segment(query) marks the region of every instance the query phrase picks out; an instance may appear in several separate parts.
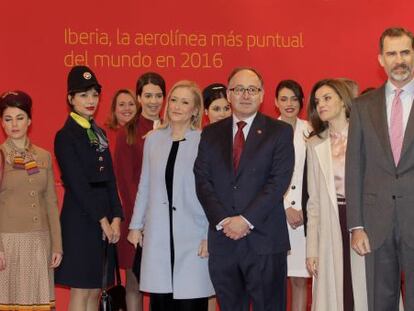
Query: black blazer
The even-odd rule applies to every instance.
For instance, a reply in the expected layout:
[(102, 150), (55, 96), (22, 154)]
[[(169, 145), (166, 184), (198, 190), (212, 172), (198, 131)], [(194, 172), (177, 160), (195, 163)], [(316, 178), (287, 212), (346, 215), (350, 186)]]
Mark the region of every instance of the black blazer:
[(116, 185), (111, 156), (108, 148), (103, 152), (98, 152), (95, 147), (90, 144), (86, 131), (80, 126), (69, 116), (63, 128), (57, 132), (55, 139), (55, 153), (61, 172), (61, 176), (65, 189), (64, 208), (68, 207), (81, 209), (82, 213), (88, 214), (93, 220), (98, 221), (105, 216), (111, 219), (114, 217), (122, 217), (122, 209)]
[[(290, 247), (284, 208), (283, 203), (283, 196), (291, 180), (294, 164), (293, 130), (291, 126), (283, 122), (272, 119), (258, 112), (249, 131), (240, 161), (237, 173), (233, 170), (232, 158), (233, 132), (232, 128), (233, 118), (228, 118), (206, 127), (202, 133), (198, 154), (194, 168), (197, 194), (210, 223), (209, 235), (208, 240), (210, 253), (216, 252), (227, 253), (232, 251), (241, 240), (247, 239), (248, 245), (259, 254), (267, 254), (288, 251)], [(216, 225), (225, 218), (237, 215), (242, 215), (255, 227), (248, 236), (240, 240), (236, 241), (227, 238), (222, 232), (216, 230)]]

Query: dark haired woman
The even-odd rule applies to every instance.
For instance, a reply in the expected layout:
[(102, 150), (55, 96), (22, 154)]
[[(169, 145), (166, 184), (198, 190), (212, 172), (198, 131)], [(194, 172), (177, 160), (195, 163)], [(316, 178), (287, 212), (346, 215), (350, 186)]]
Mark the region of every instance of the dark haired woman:
[(309, 199), (307, 207), (308, 220), (307, 231), (307, 268), (314, 277), (314, 283), (312, 307), (312, 311), (367, 311), (367, 297), (365, 279), (365, 260), (350, 249), (349, 233), (346, 223), (346, 204), (344, 188), (345, 158), (348, 133), (348, 121), (352, 96), (346, 85), (340, 81), (332, 79), (318, 81), (312, 88), (308, 109), (308, 113), (313, 130), (308, 141), (308, 181)]
[(127, 306), (128, 310), (142, 310), (142, 295), (139, 291), (139, 286), (136, 278), (131, 269), (133, 264), (135, 251), (134, 246), (127, 241), (128, 227), (131, 218), (137, 192), (142, 163), (144, 141), (147, 133), (157, 127), (159, 123), (159, 114), (162, 107), (166, 91), (164, 79), (157, 73), (149, 72), (142, 75), (138, 78), (136, 89), (136, 95), (139, 106), (138, 110), (134, 117), (128, 122), (127, 122), (122, 130), (118, 131), (116, 142), (114, 161), (116, 172), (118, 187), (121, 198), (125, 219), (121, 226), (121, 238), (118, 245), (120, 263), (120, 267), (126, 270), (126, 274)]
[(305, 169), (306, 153), (306, 138), (309, 134), (309, 127), (307, 122), (299, 118), (298, 115), (303, 107), (304, 94), (302, 88), (296, 81), (290, 80), (283, 80), (277, 85), (275, 93), (275, 104), (280, 113), (280, 120), (284, 121), (292, 126), (294, 131), (295, 165), (291, 183), (284, 197), (284, 204), (288, 225), (291, 248), (288, 257), (288, 274), (292, 290), (292, 300), (291, 311), (306, 311), (307, 301), (307, 281), (310, 276), (306, 268), (306, 252), (305, 223), (305, 216), (303, 212), (306, 208), (307, 198), (306, 175)]
[[(76, 66), (71, 69), (68, 76), (68, 101), (71, 111), (63, 128), (57, 132), (55, 139), (55, 153), (61, 172), (61, 176), (65, 190), (61, 219), (64, 256), (61, 266), (55, 272), (56, 283), (70, 287), (71, 291), (69, 311), (94, 311), (98, 309), (98, 301), (103, 275), (103, 251), (106, 241), (111, 244), (119, 241), (122, 211), (112, 166), (112, 162), (108, 147), (108, 142), (104, 132), (97, 126), (93, 119), (99, 102), (101, 88), (94, 74), (87, 66)], [(108, 246), (109, 254), (109, 265), (108, 272), (112, 271), (114, 263), (113, 248)], [(108, 274), (109, 284), (113, 281), (113, 273)]]
[(209, 120), (209, 124), (214, 123), (222, 119), (229, 117), (231, 114), (231, 108), (230, 104), (227, 100), (226, 93), (227, 90), (225, 85), (218, 83), (214, 83), (206, 87), (203, 91), (203, 96), (205, 113)]
[(53, 269), (59, 266), (62, 259), (62, 250), (61, 231), (56, 197), (51, 155), (46, 151), (32, 144), (29, 139), (27, 134), (31, 121), (32, 100), (27, 94), (21, 91), (11, 91), (0, 96), (0, 114), (2, 121), (2, 126), (7, 137), (6, 141), (0, 147), (1, 151), (0, 210), (0, 310), (51, 310), (55, 304), (53, 273)]

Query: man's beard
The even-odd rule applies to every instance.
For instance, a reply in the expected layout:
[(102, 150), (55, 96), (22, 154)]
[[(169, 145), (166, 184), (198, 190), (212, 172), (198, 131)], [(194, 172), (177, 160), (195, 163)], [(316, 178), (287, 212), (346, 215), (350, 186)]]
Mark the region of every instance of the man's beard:
[[(410, 76), (411, 74), (412, 68), (406, 64), (401, 64), (396, 66), (392, 69), (390, 74), (392, 79), (399, 82), (407, 80)], [(404, 70), (398, 73), (394, 72), (398, 69), (401, 69)]]

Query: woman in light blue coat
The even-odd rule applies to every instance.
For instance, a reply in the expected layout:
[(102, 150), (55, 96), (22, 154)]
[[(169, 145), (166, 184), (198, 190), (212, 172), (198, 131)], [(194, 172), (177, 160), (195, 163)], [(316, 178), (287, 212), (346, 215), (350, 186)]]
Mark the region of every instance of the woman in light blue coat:
[(150, 293), (151, 311), (178, 310), (207, 310), (207, 298), (214, 293), (208, 270), (207, 234), (208, 222), (204, 212), (196, 196), (193, 166), (197, 153), (200, 134), (201, 119), (204, 111), (201, 93), (198, 87), (191, 81), (180, 81), (174, 85), (168, 96), (163, 125), (148, 135), (145, 142), (142, 171), (137, 197), (131, 222), (128, 240), (136, 246), (138, 244), (143, 247), (141, 270), (140, 290)]

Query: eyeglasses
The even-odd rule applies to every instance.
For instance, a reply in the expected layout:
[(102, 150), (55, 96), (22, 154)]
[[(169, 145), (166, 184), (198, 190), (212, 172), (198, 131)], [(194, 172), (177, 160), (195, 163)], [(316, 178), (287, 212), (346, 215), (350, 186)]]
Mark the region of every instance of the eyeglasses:
[(233, 88), (228, 89), (231, 91), (236, 95), (239, 96), (243, 95), (245, 92), (246, 91), (247, 91), (249, 95), (254, 96), (259, 94), (259, 92), (263, 89), (254, 86), (250, 86), (246, 88), (245, 87), (237, 86)]

